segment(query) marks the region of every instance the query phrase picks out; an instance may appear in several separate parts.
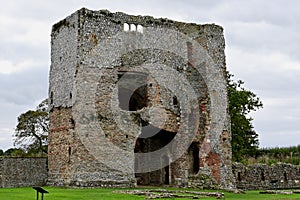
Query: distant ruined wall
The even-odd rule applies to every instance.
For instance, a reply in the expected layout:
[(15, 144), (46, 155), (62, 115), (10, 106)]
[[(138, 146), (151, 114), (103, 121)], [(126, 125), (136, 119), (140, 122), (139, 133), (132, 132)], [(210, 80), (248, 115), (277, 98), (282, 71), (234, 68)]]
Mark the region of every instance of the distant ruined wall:
[[(283, 163), (274, 164), (270, 166), (263, 164), (255, 164), (246, 166), (241, 163), (233, 163), (232, 168), (232, 172), (235, 178), (237, 188), (246, 190), (269, 189), (287, 189), (300, 188), (300, 166)], [(47, 178), (48, 177), (47, 158), (0, 158), (0, 188), (22, 187), (31, 186), (42, 185), (46, 184)], [(211, 188), (218, 188), (218, 183), (211, 177), (205, 175), (201, 177), (193, 176), (188, 180), (188, 185), (182, 185), (182, 182), (175, 182), (179, 186), (184, 186), (194, 188)], [(112, 180), (110, 184), (114, 186), (116, 180)]]
[(16, 187), (20, 187), (40, 185), (44, 185), (46, 182), (48, 174), (47, 167), (47, 158), (0, 158), (0, 187), (5, 188)]
[(232, 167), (234, 176), (235, 176), (237, 188), (242, 189), (246, 189), (250, 190), (257, 189), (285, 189), (300, 188), (300, 166), (293, 165), (284, 163), (273, 164), (269, 166), (265, 164), (255, 164), (246, 166), (240, 163), (233, 163)]
[[(50, 126), (49, 135), (49, 184), (64, 186), (132, 187), (137, 184), (146, 185), (187, 185), (189, 179), (206, 176), (211, 177), (216, 184), (223, 188), (234, 188), (231, 170), (231, 137), (228, 112), (228, 104), (225, 74), (226, 69), (224, 52), (225, 44), (222, 27), (212, 24), (201, 25), (173, 21), (168, 19), (158, 19), (148, 16), (134, 16), (119, 12), (113, 13), (106, 10), (94, 11), (83, 8), (53, 26), (51, 37), (51, 63), (49, 83)], [(158, 134), (146, 137), (149, 132), (155, 132)]]

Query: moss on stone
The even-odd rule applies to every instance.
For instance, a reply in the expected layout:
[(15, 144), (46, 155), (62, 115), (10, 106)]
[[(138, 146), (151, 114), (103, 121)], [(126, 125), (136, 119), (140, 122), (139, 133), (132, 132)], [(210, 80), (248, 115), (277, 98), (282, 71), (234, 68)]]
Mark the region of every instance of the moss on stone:
[(70, 25), (69, 20), (68, 22), (65, 18), (64, 20), (62, 20), (59, 22), (53, 25), (52, 30), (52, 32), (56, 32), (57, 31), (63, 26), (69, 27)]

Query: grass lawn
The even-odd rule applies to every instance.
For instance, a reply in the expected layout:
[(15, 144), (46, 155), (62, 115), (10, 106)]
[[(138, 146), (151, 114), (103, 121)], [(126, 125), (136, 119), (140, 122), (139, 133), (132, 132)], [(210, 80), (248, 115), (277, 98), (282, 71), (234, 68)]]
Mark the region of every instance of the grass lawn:
[[(140, 196), (125, 194), (121, 194), (113, 192), (120, 189), (105, 189), (101, 188), (89, 189), (70, 189), (51, 187), (42, 187), (49, 192), (49, 194), (45, 194), (44, 199), (47, 200), (109, 200), (134, 200), (145, 199), (145, 196)], [(246, 194), (235, 194), (224, 192), (226, 200), (249, 200), (253, 199), (258, 200), (283, 200), (287, 199), (300, 200), (300, 194), (285, 195), (273, 194), (259, 194), (259, 191), (247, 191)], [(29, 187), (23, 188), (0, 188), (0, 200), (32, 200), (36, 199), (36, 191)], [(209, 200), (214, 198), (209, 198), (200, 198)], [(176, 197), (176, 200), (183, 200), (184, 198), (180, 199)], [(216, 190), (211, 192), (217, 192)]]

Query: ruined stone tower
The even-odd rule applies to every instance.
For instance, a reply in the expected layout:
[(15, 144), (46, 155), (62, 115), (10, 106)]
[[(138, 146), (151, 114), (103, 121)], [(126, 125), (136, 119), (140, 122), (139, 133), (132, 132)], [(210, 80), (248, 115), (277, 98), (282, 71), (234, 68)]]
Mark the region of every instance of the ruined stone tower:
[(201, 25), (178, 22), (167, 19), (158, 19), (148, 16), (133, 16), (122, 13), (112, 13), (106, 10), (92, 11), (83, 8), (53, 26), (51, 37), (51, 62), (49, 96), (50, 110), (49, 157), (49, 184), (67, 186), (131, 187), (137, 185), (152, 185), (193, 186), (218, 185), (223, 188), (233, 187), (233, 178), (231, 170), (231, 139), (227, 109), (228, 103), (225, 76), (225, 59), (224, 50), (225, 46), (222, 27), (215, 25)]

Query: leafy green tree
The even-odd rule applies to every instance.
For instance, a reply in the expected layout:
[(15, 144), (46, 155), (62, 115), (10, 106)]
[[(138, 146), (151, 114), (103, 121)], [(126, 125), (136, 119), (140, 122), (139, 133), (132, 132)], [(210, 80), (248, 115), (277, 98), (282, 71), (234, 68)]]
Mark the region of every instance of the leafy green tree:
[(236, 82), (232, 80), (233, 75), (227, 72), (227, 82), (229, 105), (229, 112), (231, 120), (232, 142), (232, 151), (233, 161), (241, 161), (247, 156), (254, 156), (257, 152), (259, 143), (258, 138), (258, 134), (254, 131), (252, 123), (253, 118), (249, 117), (249, 113), (263, 107), (262, 102), (257, 95), (243, 87), (244, 82), (240, 80)]
[(23, 150), (19, 148), (11, 148), (7, 150), (6, 150), (3, 155), (5, 156), (12, 157), (23, 157), (25, 154), (24, 150)]
[(48, 137), (49, 121), (48, 104), (46, 99), (39, 104), (35, 110), (30, 110), (26, 112), (21, 114), (18, 118), (18, 123), (15, 130), (14, 139), (14, 145), (23, 149), (29, 154), (40, 155), (47, 154)]
[(1, 148), (0, 151), (0, 156), (3, 156), (4, 152)]

